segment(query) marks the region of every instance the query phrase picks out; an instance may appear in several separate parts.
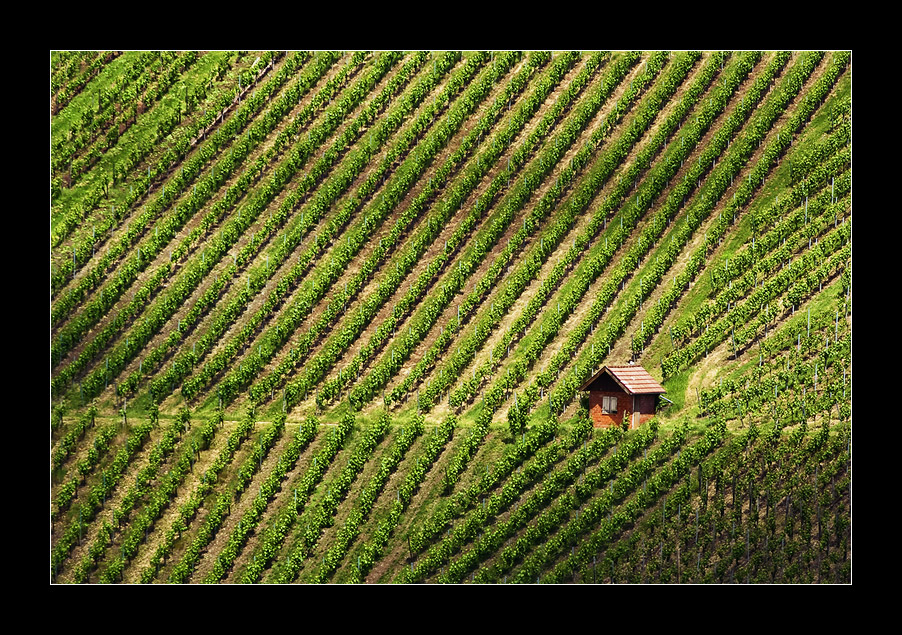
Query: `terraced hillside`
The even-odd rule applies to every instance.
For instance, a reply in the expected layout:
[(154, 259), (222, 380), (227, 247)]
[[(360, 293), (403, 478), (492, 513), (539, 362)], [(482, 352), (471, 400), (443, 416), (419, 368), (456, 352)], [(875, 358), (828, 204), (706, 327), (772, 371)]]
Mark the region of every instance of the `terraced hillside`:
[[(51, 56), (50, 380), (51, 386), (51, 583), (851, 583), (851, 572), (851, 191), (851, 55), (848, 51), (362, 52), (57, 52)], [(592, 428), (583, 383), (603, 366), (640, 363), (667, 389), (654, 420), (637, 428)]]

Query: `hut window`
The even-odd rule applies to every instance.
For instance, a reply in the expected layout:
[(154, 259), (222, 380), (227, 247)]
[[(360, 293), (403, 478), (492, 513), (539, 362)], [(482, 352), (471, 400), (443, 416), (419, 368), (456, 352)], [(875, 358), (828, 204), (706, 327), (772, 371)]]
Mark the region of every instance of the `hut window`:
[(617, 397), (607, 396), (603, 396), (602, 401), (602, 412), (606, 414), (613, 414), (617, 412)]

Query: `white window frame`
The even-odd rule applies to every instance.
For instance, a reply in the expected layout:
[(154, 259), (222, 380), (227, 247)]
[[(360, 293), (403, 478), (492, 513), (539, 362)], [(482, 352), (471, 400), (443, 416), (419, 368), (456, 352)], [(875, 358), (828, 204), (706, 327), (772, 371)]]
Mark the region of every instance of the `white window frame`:
[(604, 395), (606, 396), (602, 396), (602, 414), (616, 414), (617, 410), (617, 396), (608, 396)]

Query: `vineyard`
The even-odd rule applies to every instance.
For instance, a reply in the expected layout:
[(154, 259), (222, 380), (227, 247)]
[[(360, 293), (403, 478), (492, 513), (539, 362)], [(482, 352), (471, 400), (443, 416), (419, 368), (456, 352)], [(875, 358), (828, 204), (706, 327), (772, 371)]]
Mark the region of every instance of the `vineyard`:
[[(852, 314), (851, 53), (806, 51), (536, 52), (53, 51), (50, 56), (50, 202), (51, 584), (90, 583), (426, 583), (851, 584)], [(666, 389), (652, 420), (640, 426), (593, 427), (584, 385), (601, 367), (640, 364)]]

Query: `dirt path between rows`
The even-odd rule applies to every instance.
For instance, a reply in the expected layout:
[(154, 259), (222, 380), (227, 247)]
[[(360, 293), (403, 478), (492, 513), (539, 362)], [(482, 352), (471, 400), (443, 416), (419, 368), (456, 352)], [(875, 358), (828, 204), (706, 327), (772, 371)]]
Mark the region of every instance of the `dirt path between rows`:
[[(217, 341), (212, 350), (205, 357), (205, 363), (222, 351), (266, 302), (279, 282), (296, 263), (295, 254), (301, 254), (309, 248), (324, 225), (331, 221), (332, 214), (326, 214), (314, 230), (310, 230), (293, 252), (268, 279), (263, 288), (243, 310), (240, 316), (230, 324), (228, 329)], [(268, 260), (265, 250), (279, 240), (279, 235), (284, 234), (305, 209), (303, 203), (281, 229), (273, 232), (256, 249), (256, 256), (239, 271), (222, 294), (219, 306), (226, 306), (241, 290), (241, 285), (246, 283), (248, 269), (267, 265)], [(280, 207), (289, 193), (296, 190), (306, 175), (302, 168), (268, 207), (269, 212), (264, 210), (257, 222), (241, 238), (241, 246), (252, 240), (253, 234), (265, 223), (272, 211)], [(326, 151), (331, 144), (371, 101), (367, 100), (345, 116), (342, 123), (323, 145), (318, 148), (306, 165), (313, 165)], [(309, 201), (336, 170), (341, 170), (342, 161), (348, 156), (346, 152), (334, 167), (329, 169), (319, 185), (305, 196), (305, 201)], [(216, 312), (205, 317), (194, 338), (188, 340), (184, 346), (208, 332), (215, 319)], [(373, 94), (377, 94), (400, 68), (401, 64), (376, 84)], [(201, 393), (199, 399), (209, 394), (210, 386), (216, 383), (215, 377)], [(251, 349), (252, 341), (248, 340), (244, 344), (239, 355)], [(173, 395), (168, 402), (176, 404), (181, 397)], [(315, 127), (320, 119), (314, 119), (310, 125)], [(262, 332), (265, 327), (257, 326), (256, 333)], [(234, 366), (234, 358), (228, 367)], [(228, 264), (225, 257), (224, 266)], [(232, 250), (238, 251), (240, 247)]]
[[(130, 293), (126, 291), (102, 320), (90, 330), (77, 346), (68, 354), (64, 363), (57, 367), (57, 371), (79, 356), (84, 348), (93, 338), (93, 334), (101, 332), (133, 299), (137, 290), (141, 288), (163, 264), (169, 261), (172, 246), (180, 244), (201, 222), (204, 214), (202, 210), (193, 216), (170, 242), (170, 247), (162, 249), (150, 265), (144, 268), (130, 288)], [(196, 289), (189, 302), (183, 304), (183, 308), (163, 326), (152, 341), (155, 347), (177, 324), (179, 319), (187, 310), (184, 306), (191, 306), (214, 278), (207, 275), (207, 281)], [(167, 288), (176, 280), (184, 263), (195, 256), (202, 243), (203, 237), (195, 241), (181, 261), (174, 266), (166, 281), (157, 289), (148, 305), (165, 293)], [(243, 170), (236, 172), (222, 185), (207, 207), (214, 205), (213, 199), (219, 199), (238, 179)], [(108, 350), (116, 345), (130, 327), (121, 330), (103, 349)], [(263, 143), (254, 150), (245, 166), (249, 165), (264, 152)], [(168, 210), (175, 209), (191, 192), (187, 188)], [(115, 271), (123, 264), (120, 259), (107, 276), (107, 281), (115, 277)], [(81, 371), (78, 376), (83, 376), (92, 371), (93, 364)], [(100, 291), (96, 289), (85, 301), (90, 303)], [(136, 360), (126, 372), (136, 369), (141, 360)], [(213, 270), (214, 276), (224, 264), (225, 259)], [(141, 316), (134, 316), (129, 323), (134, 324)], [(220, 157), (228, 148), (224, 148), (215, 156)], [(239, 205), (246, 201), (244, 196)], [(126, 222), (122, 228), (128, 227)], [(108, 398), (113, 393), (107, 393)], [(210, 230), (215, 231), (215, 227)]]
[[(390, 315), (396, 302), (406, 293), (412, 281), (417, 279), (424, 268), (437, 257), (439, 251), (444, 249), (445, 241), (456, 231), (458, 226), (468, 214), (473, 205), (485, 192), (513, 152), (516, 143), (512, 143), (469, 195), (431, 245), (419, 264), (405, 279), (374, 320), (355, 345), (353, 350), (357, 351), (365, 342), (369, 342), (375, 329)], [(472, 129), (481, 118), (488, 107), (497, 98), (497, 94), (503, 89), (504, 83), (500, 83), (485, 101), (485, 105), (468, 120), (460, 134), (461, 138), (469, 134)], [(419, 357), (416, 351), (392, 383), (403, 380), (418, 361)], [(453, 269), (453, 262), (449, 262), (431, 283), (428, 289), (436, 288), (447, 273)], [(399, 324), (396, 332), (403, 334), (405, 327), (409, 328), (412, 317), (416, 315), (416, 311), (408, 313)], [(484, 140), (470, 155), (471, 159), (479, 153), (483, 143), (491, 143), (492, 133), (485, 135)], [(530, 134), (538, 120), (534, 118), (526, 127), (526, 132), (521, 134), (518, 138), (522, 139), (524, 134)], [(425, 340), (430, 343), (436, 336), (434, 327)], [(391, 338), (381, 349), (383, 353), (391, 348)], [(520, 95), (520, 99), (529, 94), (528, 86)], [(468, 167), (464, 166), (457, 170), (458, 175), (464, 173)], [(512, 70), (511, 76), (518, 72), (523, 62)], [(482, 226), (480, 222), (472, 232), (478, 232)], [(450, 307), (445, 310), (445, 316), (449, 311), (457, 310)], [(578, 71), (579, 65), (576, 70), (571, 70), (569, 76)], [(371, 367), (373, 363), (377, 363), (374, 358), (367, 367)], [(441, 330), (442, 318), (437, 323)], [(417, 351), (423, 351), (422, 342)], [(439, 199), (434, 205), (441, 204)], [(458, 256), (462, 252), (458, 249)], [(542, 109), (548, 108), (546, 104)]]
[[(100, 528), (104, 522), (113, 525), (113, 511), (120, 507), (124, 498), (134, 485), (136, 477), (149, 463), (149, 457), (152, 449), (165, 433), (166, 425), (158, 425), (150, 433), (140, 450), (135, 453), (122, 474), (114, 490), (101, 509), (86, 527), (80, 542), (73, 547), (55, 579), (55, 583), (73, 583), (76, 568), (88, 554), (91, 547), (97, 539)], [(69, 513), (51, 524), (51, 549), (55, 548), (65, 531), (75, 520), (69, 521)], [(99, 482), (100, 476), (96, 469), (89, 478), (86, 484), (79, 487), (79, 492), (82, 496), (87, 495), (89, 486)], [(81, 504), (76, 497), (71, 508), (75, 509)], [(118, 447), (112, 451), (118, 451)]]
[[(268, 478), (293, 438), (286, 428), (268, 452), (251, 481), (241, 495), (239, 500), (232, 502), (229, 512), (213, 539), (204, 550), (197, 565), (189, 579), (189, 583), (202, 583), (212, 571), (218, 557), (223, 550), (228, 544), (233, 532), (237, 529), (239, 523), (245, 514), (251, 507), (258, 496), (263, 482)], [(269, 426), (271, 422), (256, 422), (264, 429)], [(248, 443), (254, 443), (254, 439), (250, 439)]]
[[(732, 199), (733, 193), (737, 190), (752, 168), (757, 164), (768, 145), (782, 128), (795, 110), (795, 106), (803, 97), (801, 93), (814, 84), (827, 68), (829, 61), (827, 57), (814, 71), (800, 94), (780, 116), (745, 166), (736, 177), (732, 186), (726, 191), (701, 227), (695, 233), (689, 244), (683, 249), (677, 262), (668, 274), (671, 278), (682, 273), (691, 256), (702, 245), (707, 231)], [(670, 311), (656, 337), (660, 337), (669, 332), (669, 327), (682, 312), (682, 308), (690, 296), (688, 288), (681, 296), (675, 308)], [(642, 314), (634, 317), (626, 331), (627, 337), (621, 338), (618, 347), (624, 343), (628, 348), (632, 335), (641, 324)], [(724, 244), (728, 243), (729, 232), (719, 241), (718, 245), (711, 253), (705, 264), (716, 262)], [(648, 302), (655, 303), (665, 290), (664, 286), (658, 285), (649, 297)], [(751, 202), (745, 206), (744, 211), (749, 211), (763, 188), (762, 184)], [(739, 229), (742, 217), (742, 210), (733, 226), (735, 231)], [(705, 272), (704, 268), (695, 279), (697, 281)], [(654, 342), (645, 347), (647, 351)], [(767, 178), (773, 175), (772, 169)]]
[[(367, 245), (357, 253), (351, 262), (330, 288), (330, 292), (316, 304), (295, 330), (295, 333), (257, 376), (268, 375), (275, 370), (301, 337), (316, 325), (336, 294), (343, 291), (347, 283), (356, 276), (366, 261), (371, 257), (376, 246), (381, 239), (388, 236), (408, 205), (418, 194), (422, 186), (418, 184), (404, 197), (377, 229)], [(291, 307), (303, 293), (317, 266), (330, 260), (335, 250), (345, 249), (345, 234), (339, 233), (333, 240), (331, 245), (319, 258), (292, 295), (282, 304), (282, 308), (267, 323), (278, 323), (287, 307)], [(393, 164), (391, 172), (383, 178), (380, 185), (356, 211), (354, 216), (359, 220), (361, 214), (366, 214), (368, 205), (378, 200), (382, 188), (391, 183), (391, 178), (410, 152), (404, 152)], [(313, 347), (304, 359), (313, 359), (322, 349), (332, 332), (341, 329), (334, 322), (316, 336)], [(360, 308), (361, 298), (368, 297), (368, 292), (375, 283), (375, 275), (361, 292), (357, 294), (342, 312), (342, 316), (352, 314)], [(428, 102), (428, 95), (418, 108), (385, 146), (390, 147), (410, 128), (420, 115), (424, 104)], [(377, 169), (388, 152), (387, 148), (367, 168), (368, 175)], [(294, 414), (299, 417), (315, 411), (302, 405), (294, 408)], [(445, 89), (450, 73), (432, 93), (438, 94)], [(434, 174), (436, 163), (434, 160), (426, 172), (426, 178)], [(344, 206), (347, 200), (356, 195), (352, 190), (338, 204)], [(240, 406), (247, 399), (244, 393), (234, 402)], [(449, 144), (438, 156), (443, 157), (448, 151)], [(314, 398), (311, 394), (306, 404), (311, 406)], [(335, 205), (332, 209), (341, 209)]]
[[(152, 185), (143, 198), (133, 204), (128, 214), (100, 245), (93, 257), (79, 268), (74, 278), (55, 295), (56, 299), (62, 297), (84, 279), (86, 272), (93, 270), (102, 255), (109, 251), (111, 245), (118, 244), (129, 228), (141, 214), (148, 201), (161, 190), (164, 184), (168, 182), (170, 176), (175, 173), (176, 167), (172, 167), (166, 174), (158, 177), (157, 183)], [(104, 282), (97, 288), (88, 293), (85, 299), (80, 303), (83, 305), (91, 301), (106, 281), (110, 280), (122, 262), (121, 258), (108, 266)], [(149, 157), (144, 160), (140, 167), (134, 168), (133, 173), (139, 173), (154, 161), (156, 157)], [(194, 118), (202, 116), (203, 110), (200, 106), (182, 125)], [(189, 151), (180, 164), (189, 159), (199, 151), (195, 148)], [(70, 237), (68, 241), (56, 249), (63, 249), (68, 246), (71, 252), (71, 242), (74, 238)], [(221, 148), (214, 156), (212, 161), (222, 156), (226, 148)], [(163, 214), (177, 206), (181, 200), (177, 200), (164, 211)], [(88, 218), (81, 223), (81, 227), (86, 227), (93, 222)], [(152, 228), (148, 227), (142, 234), (139, 240), (148, 234)], [(285, 58), (276, 64), (276, 69), (280, 68)], [(163, 153), (164, 148), (160, 148), (154, 155)], [(99, 214), (99, 209), (94, 212)]]
[[(705, 61), (701, 59), (693, 71), (680, 87), (675, 98), (670, 100), (668, 105), (652, 126), (633, 147), (626, 158), (602, 187), (590, 204), (590, 208), (609, 196), (611, 190), (631, 164), (636, 156), (647, 144), (654, 134), (662, 119), (667, 116), (667, 108), (672, 109), (703, 66)], [(551, 256), (546, 262), (537, 278), (533, 280), (526, 292), (518, 300), (513, 309), (507, 317), (509, 322), (515, 320), (526, 306), (532, 294), (530, 290), (538, 287), (549, 274), (558, 261), (563, 258), (577, 234), (583, 233), (593, 216), (587, 212), (577, 222), (564, 238)], [(539, 314), (541, 316), (555, 306), (561, 288), (567, 284), (576, 269), (574, 266), (564, 277), (556, 291), (551, 294)], [(631, 118), (627, 117), (610, 133), (609, 138), (617, 138), (630, 123)], [(512, 360), (506, 359), (498, 365), (493, 376), (498, 377), (502, 375)], [(492, 347), (503, 334), (500, 330), (493, 336)], [(501, 407), (500, 416), (504, 418), (509, 403)], [(567, 321), (574, 324), (573, 320), (581, 319), (578, 314)], [(543, 359), (547, 359), (550, 350), (547, 346)], [(592, 243), (599, 238), (595, 236), (587, 248), (591, 249)], [(541, 317), (537, 317), (534, 323), (542, 323)], [(482, 357), (484, 362), (488, 354), (484, 351)], [(561, 329), (562, 334), (569, 329), (565, 327)], [(662, 72), (661, 77), (667, 72), (666, 67)], [(542, 367), (536, 364), (536, 371)], [(515, 341), (511, 346), (517, 346)]]
[[(180, 515), (180, 510), (194, 494), (200, 485), (201, 479), (223, 450), (237, 422), (224, 422), (223, 426), (217, 430), (209, 448), (201, 453), (192, 470), (186, 477), (160, 518), (155, 521), (152, 530), (145, 543), (140, 546), (136, 555), (128, 564), (123, 573), (122, 582), (128, 584), (140, 583), (142, 573), (150, 564), (152, 558), (163, 542), (167, 533), (172, 530)], [(114, 550), (121, 544), (122, 533), (109, 549)]]
[[(420, 343), (399, 373), (392, 380), (386, 390), (391, 390), (406, 378), (441, 334), (443, 327), (457, 317), (457, 304), (452, 302), (445, 310), (428, 334)], [(462, 293), (473, 292), (475, 286), (505, 249), (511, 238), (520, 228), (523, 218), (531, 212), (533, 202), (516, 214), (500, 238), (492, 247), (469, 280)], [(580, 64), (576, 65), (545, 101), (528, 125), (511, 146), (515, 147), (530, 135), (549, 109), (559, 100), (560, 93), (565, 89), (584, 66), (585, 60)], [(541, 199), (553, 182), (555, 175), (553, 170), (545, 182), (533, 196), (531, 200), (536, 201)], [(488, 185), (505, 163), (505, 156), (509, 156), (510, 152), (501, 158), (496, 167), (483, 182)], [(585, 138), (580, 137), (561, 161), (566, 161), (580, 148)], [(467, 331), (465, 327), (450, 344), (449, 350), (454, 350)], [(475, 236), (492, 217), (490, 209), (477, 229), (470, 236)], [(488, 306), (497, 291), (493, 291), (481, 302), (482, 306)], [(585, 93), (566, 111), (572, 113), (584, 97)], [(528, 239), (522, 248), (527, 248), (532, 241)], [(531, 169), (529, 165), (519, 173), (524, 173)], [(466, 208), (470, 206), (469, 200), (475, 200), (472, 196), (464, 206)], [(539, 156), (540, 148), (531, 156)], [(503, 197), (499, 197), (497, 205), (504, 201)], [(439, 365), (433, 367), (433, 373)], [(428, 375), (423, 381), (429, 381)], [(468, 321), (472, 323), (473, 316)]]

